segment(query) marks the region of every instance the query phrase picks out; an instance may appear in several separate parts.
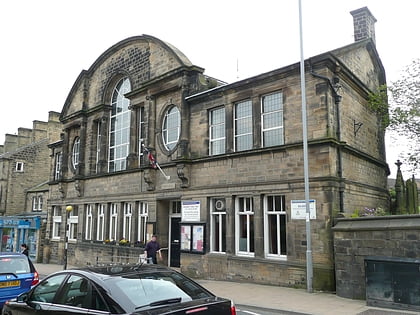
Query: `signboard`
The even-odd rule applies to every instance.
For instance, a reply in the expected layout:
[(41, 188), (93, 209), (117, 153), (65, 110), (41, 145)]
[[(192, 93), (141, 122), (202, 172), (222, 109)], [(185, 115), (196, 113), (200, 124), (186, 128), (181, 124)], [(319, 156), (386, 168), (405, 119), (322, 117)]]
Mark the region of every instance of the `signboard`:
[[(304, 200), (291, 200), (291, 215), (292, 219), (306, 219), (306, 201)], [(310, 215), (310, 219), (316, 219), (316, 200), (311, 199), (313, 200), (309, 200)]]
[(184, 222), (199, 222), (200, 220), (200, 201), (182, 201), (181, 206), (181, 221)]

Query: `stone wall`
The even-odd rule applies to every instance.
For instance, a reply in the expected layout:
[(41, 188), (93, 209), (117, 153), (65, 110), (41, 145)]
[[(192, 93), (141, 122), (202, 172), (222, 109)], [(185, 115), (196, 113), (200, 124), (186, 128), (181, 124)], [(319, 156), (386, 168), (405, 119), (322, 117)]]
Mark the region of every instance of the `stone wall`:
[(413, 258), (420, 259), (420, 215), (404, 215), (400, 216), (369, 217), (346, 219), (338, 219), (333, 229), (335, 257), (336, 291), (338, 296), (355, 299), (365, 299), (366, 295), (365, 276), (365, 257), (372, 256), (400, 259), (398, 258)]

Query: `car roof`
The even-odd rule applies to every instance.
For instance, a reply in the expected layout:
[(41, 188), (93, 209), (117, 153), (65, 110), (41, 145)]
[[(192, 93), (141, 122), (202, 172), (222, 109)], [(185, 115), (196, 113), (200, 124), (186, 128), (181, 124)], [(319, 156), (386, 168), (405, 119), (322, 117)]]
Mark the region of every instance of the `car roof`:
[(28, 257), (25, 255), (20, 253), (14, 252), (0, 252), (0, 257), (2, 257), (7, 256), (5, 257), (15, 256)]
[(79, 268), (75, 268), (59, 271), (53, 274), (64, 273), (77, 273), (85, 275), (91, 277), (93, 276), (99, 280), (104, 280), (111, 277), (117, 277), (123, 275), (138, 273), (143, 274), (161, 272), (166, 272), (177, 273), (177, 271), (167, 267), (154, 264), (110, 264), (108, 265), (103, 265), (87, 266)]

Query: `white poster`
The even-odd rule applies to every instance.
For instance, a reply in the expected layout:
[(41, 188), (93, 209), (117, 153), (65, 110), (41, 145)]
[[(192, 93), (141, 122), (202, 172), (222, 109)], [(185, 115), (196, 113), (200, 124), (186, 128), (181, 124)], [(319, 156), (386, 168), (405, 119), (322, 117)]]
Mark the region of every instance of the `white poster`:
[[(292, 200), (291, 203), (291, 215), (292, 219), (306, 219), (306, 201), (304, 200)], [(311, 199), (313, 200), (309, 200), (310, 215), (310, 219), (316, 219), (316, 200)]]
[(200, 201), (182, 201), (181, 206), (181, 221), (184, 222), (199, 222), (200, 220)]

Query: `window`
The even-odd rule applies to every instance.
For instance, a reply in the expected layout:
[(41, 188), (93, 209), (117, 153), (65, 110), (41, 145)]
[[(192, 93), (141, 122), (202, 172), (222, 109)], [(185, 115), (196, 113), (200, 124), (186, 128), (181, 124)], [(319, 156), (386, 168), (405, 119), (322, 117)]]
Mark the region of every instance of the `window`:
[(226, 253), (226, 218), (225, 199), (219, 198), (217, 199), (211, 199), (210, 205), (211, 209), (210, 225), (211, 227), (210, 246), (210, 250), (213, 252)]
[(210, 142), (209, 155), (216, 155), (225, 153), (225, 111), (224, 107), (216, 109), (210, 111), (210, 115), (209, 122), (210, 120), (209, 132)]
[(105, 214), (105, 205), (100, 204), (97, 208), (97, 234), (96, 239), (99, 241), (103, 241), (104, 239), (104, 232)]
[(252, 123), (253, 125), (252, 116), (252, 102), (249, 100), (235, 104), (234, 130), (235, 134), (234, 140), (235, 142), (235, 151), (242, 151), (252, 149), (253, 143), (253, 134)]
[(262, 97), (262, 118), (261, 116), (262, 124), (262, 139), (263, 147), (267, 147), (284, 144), (283, 123), (283, 104), (282, 93), (277, 92)]
[(118, 213), (117, 204), (111, 204), (110, 208), (110, 212), (109, 239), (114, 241), (117, 240), (117, 225)]
[(174, 105), (169, 108), (166, 112), (164, 116), (162, 130), (162, 135), (163, 143), (165, 147), (168, 151), (172, 150), (178, 142), (180, 133), (181, 123), (180, 117), (180, 113), (177, 107)]
[(235, 199), (236, 227), (236, 250), (238, 255), (254, 256), (254, 216), (252, 198), (248, 197), (239, 197)]
[(58, 291), (63, 281), (67, 276), (66, 274), (62, 274), (53, 276), (48, 279), (48, 281), (42, 281), (31, 293), (29, 303), (35, 302), (52, 303), (56, 294)]
[(138, 207), (138, 218), (139, 216), (138, 225), (138, 233), (137, 240), (144, 243), (147, 241), (146, 235), (147, 229), (148, 209), (148, 204), (144, 202), (139, 202)]
[(129, 203), (124, 203), (123, 207), (124, 211), (124, 215), (123, 232), (123, 238), (129, 241), (131, 241), (131, 237), (132, 221), (132, 205)]
[(73, 143), (72, 152), (72, 165), (75, 170), (79, 163), (80, 143), (80, 137), (76, 137)]
[(138, 110), (139, 128), (138, 131), (138, 140), (139, 160), (139, 165), (142, 164), (143, 148), (144, 141), (145, 137), (145, 125), (144, 112), (144, 108), (142, 107), (141, 106)]
[(132, 90), (128, 77), (119, 81), (113, 92), (111, 104), (112, 108), (110, 120), (109, 143), (109, 161), (108, 168), (109, 172), (124, 170), (126, 169), (126, 158), (129, 152), (130, 119), (131, 112), (129, 108), (130, 102), (124, 95)]
[(57, 206), (53, 206), (52, 212), (53, 212), (52, 234), (52, 238), (55, 239), (59, 239), (60, 237), (60, 230), (62, 219), (61, 212), (61, 208)]
[(279, 258), (287, 255), (286, 230), (286, 209), (285, 196), (277, 195), (273, 196), (265, 196), (263, 200), (264, 214), (264, 228), (265, 252), (267, 257)]
[(92, 240), (92, 236), (93, 220), (92, 209), (92, 205), (87, 205), (86, 208), (86, 218), (85, 235), (85, 239), (88, 240)]
[(43, 205), (43, 197), (41, 196), (33, 196), (32, 199), (32, 211), (42, 211)]
[(172, 201), (171, 204), (171, 213), (174, 214), (181, 214), (181, 207), (182, 209), (181, 201)]
[(55, 154), (55, 162), (54, 175), (54, 179), (57, 180), (61, 179), (61, 172), (62, 158), (62, 154), (63, 153), (59, 152)]
[(16, 162), (15, 167), (15, 171), (18, 172), (23, 172), (23, 168), (24, 164), (23, 162)]
[(99, 171), (99, 164), (101, 148), (101, 131), (102, 125), (101, 121), (99, 121), (97, 122), (96, 135), (96, 157), (95, 172), (98, 173)]
[(69, 220), (68, 225), (69, 223), (69, 232), (68, 239), (71, 240), (75, 241), (77, 239), (78, 221), (78, 208), (75, 206), (73, 210), (70, 213)]

